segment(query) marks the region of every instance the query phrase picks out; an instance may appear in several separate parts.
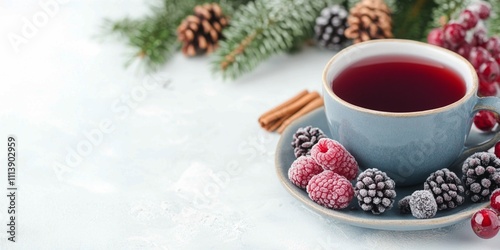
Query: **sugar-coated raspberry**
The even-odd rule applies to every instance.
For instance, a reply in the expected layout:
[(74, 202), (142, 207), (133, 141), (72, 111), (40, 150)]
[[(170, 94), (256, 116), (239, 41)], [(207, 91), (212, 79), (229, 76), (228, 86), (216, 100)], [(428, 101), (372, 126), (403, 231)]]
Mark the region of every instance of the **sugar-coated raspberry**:
[(316, 161), (320, 165), (326, 170), (330, 170), (341, 175), (345, 177), (349, 180), (353, 180), (356, 176), (358, 172), (358, 164), (354, 157), (337, 141), (333, 140), (329, 138), (322, 138), (315, 144), (311, 150), (311, 155)]
[(337, 209), (341, 209), (346, 208), (354, 197), (354, 190), (352, 184), (345, 177), (338, 174), (330, 170), (326, 170), (312, 177), (308, 184), (306, 189), (308, 194), (311, 199), (320, 205), (328, 208)]
[(315, 160), (310, 156), (301, 156), (294, 161), (291, 166), (288, 172), (288, 176), (291, 182), (297, 186), (301, 188), (305, 189), (308, 183), (312, 177), (320, 173), (324, 170), (321, 166), (317, 164)]

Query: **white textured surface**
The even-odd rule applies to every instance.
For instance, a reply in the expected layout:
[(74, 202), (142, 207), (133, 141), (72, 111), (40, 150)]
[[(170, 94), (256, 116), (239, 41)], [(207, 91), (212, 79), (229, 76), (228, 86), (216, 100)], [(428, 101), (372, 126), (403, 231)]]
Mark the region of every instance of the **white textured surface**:
[[(9, 41), (9, 33), (21, 34), (24, 18), (31, 19), (42, 10), (38, 1), (5, 0), (0, 2), (0, 107), (0, 165), (6, 166), (6, 136), (12, 133), (19, 139), (18, 216), (17, 243), (7, 242), (7, 196), (0, 196), (0, 249), (325, 249), (490, 249), (498, 249), (500, 236), (488, 241), (481, 240), (473, 234), (467, 222), (443, 229), (414, 232), (393, 232), (362, 229), (327, 220), (305, 208), (281, 187), (274, 172), (274, 151), (279, 135), (264, 132), (255, 121), (261, 113), (303, 89), (320, 90), (320, 73), (332, 53), (309, 48), (295, 55), (277, 56), (263, 64), (254, 72), (233, 82), (225, 82), (211, 75), (208, 58), (187, 59), (178, 53), (157, 75), (147, 77), (134, 68), (123, 68), (130, 49), (111, 39), (103, 42), (95, 38), (104, 17), (140, 16), (147, 10), (145, 1), (85, 1), (67, 0), (49, 22), (16, 51)], [(68, 154), (89, 141), (84, 135), (97, 130), (104, 121), (112, 128), (87, 151), (78, 164)], [(0, 187), (6, 187), (6, 167), (0, 167)], [(151, 82), (159, 82), (152, 91), (136, 92)], [(67, 167), (64, 173), (58, 172), (63, 164)]]

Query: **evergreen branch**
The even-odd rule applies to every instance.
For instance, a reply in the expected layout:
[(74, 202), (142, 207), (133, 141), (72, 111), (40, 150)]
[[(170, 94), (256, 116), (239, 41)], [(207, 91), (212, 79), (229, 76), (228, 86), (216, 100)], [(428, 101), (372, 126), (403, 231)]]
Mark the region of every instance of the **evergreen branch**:
[(492, 6), (492, 10), (490, 18), (489, 18), (487, 27), (490, 35), (495, 35), (499, 36), (500, 34), (500, 5), (497, 0), (489, 0), (490, 5)]
[(222, 74), (224, 78), (234, 79), (239, 76), (252, 70), (261, 62), (273, 55), (285, 52), (291, 50), (299, 43), (301, 43), (312, 36), (313, 28), (315, 20), (322, 9), (329, 5), (340, 1), (336, 0), (256, 0), (240, 8), (235, 14), (230, 25), (223, 33), (226, 40), (219, 43), (219, 47), (216, 51), (212, 62), (214, 71)]
[(427, 33), (427, 28), (433, 19), (432, 10), (437, 6), (434, 0), (400, 0), (395, 2), (397, 11), (393, 13), (393, 33), (396, 38), (408, 39), (421, 41), (425, 40)]
[[(127, 45), (133, 49), (131, 61), (139, 58), (143, 62), (147, 71), (155, 71), (169, 60), (173, 54), (179, 50), (180, 45), (177, 39), (176, 29), (183, 19), (187, 16), (193, 13), (194, 6), (208, 2), (205, 0), (163, 0), (162, 4), (158, 6), (151, 6), (149, 15), (139, 19), (124, 18), (120, 20), (105, 20), (104, 25), (104, 29), (106, 33), (118, 35), (119, 37), (127, 39)], [(214, 0), (210, 2), (215, 2), (219, 4), (225, 13), (232, 13), (240, 4), (245, 4), (252, 0)]]
[(427, 31), (433, 28), (439, 27), (450, 20), (457, 18), (458, 13), (470, 4), (471, 0), (434, 0), (437, 4), (436, 8), (433, 9), (432, 14), (434, 22), (430, 23), (429, 27), (427, 27)]

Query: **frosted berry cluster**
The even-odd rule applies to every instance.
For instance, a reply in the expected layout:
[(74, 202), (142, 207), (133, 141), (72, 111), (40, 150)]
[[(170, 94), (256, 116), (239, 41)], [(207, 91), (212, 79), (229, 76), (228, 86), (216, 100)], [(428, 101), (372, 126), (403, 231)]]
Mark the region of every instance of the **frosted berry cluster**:
[(472, 216), (471, 221), (471, 226), (476, 235), (484, 239), (488, 239), (492, 238), (496, 236), (500, 230), (500, 189), (496, 189), (492, 194), (490, 198), (490, 208), (485, 208), (478, 211)]
[[(427, 42), (453, 51), (461, 55), (469, 61), (475, 69), (479, 79), (479, 83), (478, 96), (493, 96), (497, 94), (497, 86), (500, 82), (500, 37), (496, 36), (488, 37), (485, 22), (490, 17), (491, 11), (491, 7), (489, 3), (482, 1), (472, 3), (472, 4), (462, 11), (456, 20), (451, 20), (442, 27), (436, 28), (430, 31), (427, 37)], [(479, 111), (474, 119), (474, 123), (478, 129), (485, 131), (489, 131), (493, 129), (499, 120), (495, 114), (489, 111)]]
[[(314, 139), (312, 143), (309, 143), (307, 138), (302, 139), (301, 143), (308, 143), (308, 154), (299, 156), (292, 164), (288, 172), (288, 176), (291, 182), (300, 188), (305, 189), (310, 199), (322, 206), (332, 209), (343, 209), (349, 206), (354, 197), (357, 197), (358, 204), (363, 211), (370, 212), (374, 214), (381, 214), (392, 208), (396, 196), (395, 183), (386, 173), (375, 168), (367, 169), (358, 175), (359, 169), (358, 164), (354, 157), (350, 154), (346, 148), (337, 141), (325, 137), (318, 140)], [(299, 128), (293, 138), (294, 140), (299, 137), (303, 136), (305, 130), (312, 131), (318, 130), (310, 126), (304, 128)], [(295, 154), (295, 148), (296, 143), (291, 143)]]
[[(352, 155), (337, 141), (328, 138), (321, 132), (321, 136), (315, 136), (314, 142), (307, 144), (309, 153), (299, 156), (292, 164), (288, 172), (288, 177), (292, 183), (301, 188), (306, 190), (310, 198), (318, 204), (331, 209), (341, 209), (346, 208), (354, 197), (354, 189), (350, 181), (357, 177), (358, 169), (358, 164)], [(305, 128), (299, 128), (294, 136), (294, 140), (303, 135), (305, 130), (310, 131), (319, 131), (321, 130), (309, 126)]]

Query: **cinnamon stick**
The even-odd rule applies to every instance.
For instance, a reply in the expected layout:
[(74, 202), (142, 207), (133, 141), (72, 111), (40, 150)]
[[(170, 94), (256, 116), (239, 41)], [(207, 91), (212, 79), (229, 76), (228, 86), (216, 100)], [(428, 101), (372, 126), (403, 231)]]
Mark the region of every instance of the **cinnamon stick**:
[(292, 116), (290, 114), (289, 116), (285, 116), (269, 124), (265, 127), (263, 128), (270, 132), (272, 132), (279, 128), (285, 120)]
[(314, 92), (309, 93), (304, 96), (300, 98), (296, 101), (288, 105), (284, 106), (284, 107), (273, 112), (266, 116), (262, 117), (262, 119), (260, 119), (261, 126), (265, 126), (275, 120), (282, 118), (282, 117), (291, 115), (295, 113), (305, 106), (313, 100), (319, 98), (320, 98), (320, 96), (318, 92), (314, 91)]
[(323, 98), (319, 97), (317, 98), (316, 98), (312, 101), (302, 108), (297, 112), (284, 121), (278, 129), (277, 132), (281, 134), (288, 125), (295, 120), (309, 112), (313, 110), (322, 106), (323, 106), (324, 102), (323, 103)]
[(303, 90), (293, 97), (289, 99), (283, 103), (266, 112), (260, 116), (258, 120), (262, 127), (264, 127), (268, 124), (263, 124), (262, 119), (264, 119), (271, 114), (276, 112), (288, 106), (297, 101), (309, 93), (309, 91), (305, 90)]

